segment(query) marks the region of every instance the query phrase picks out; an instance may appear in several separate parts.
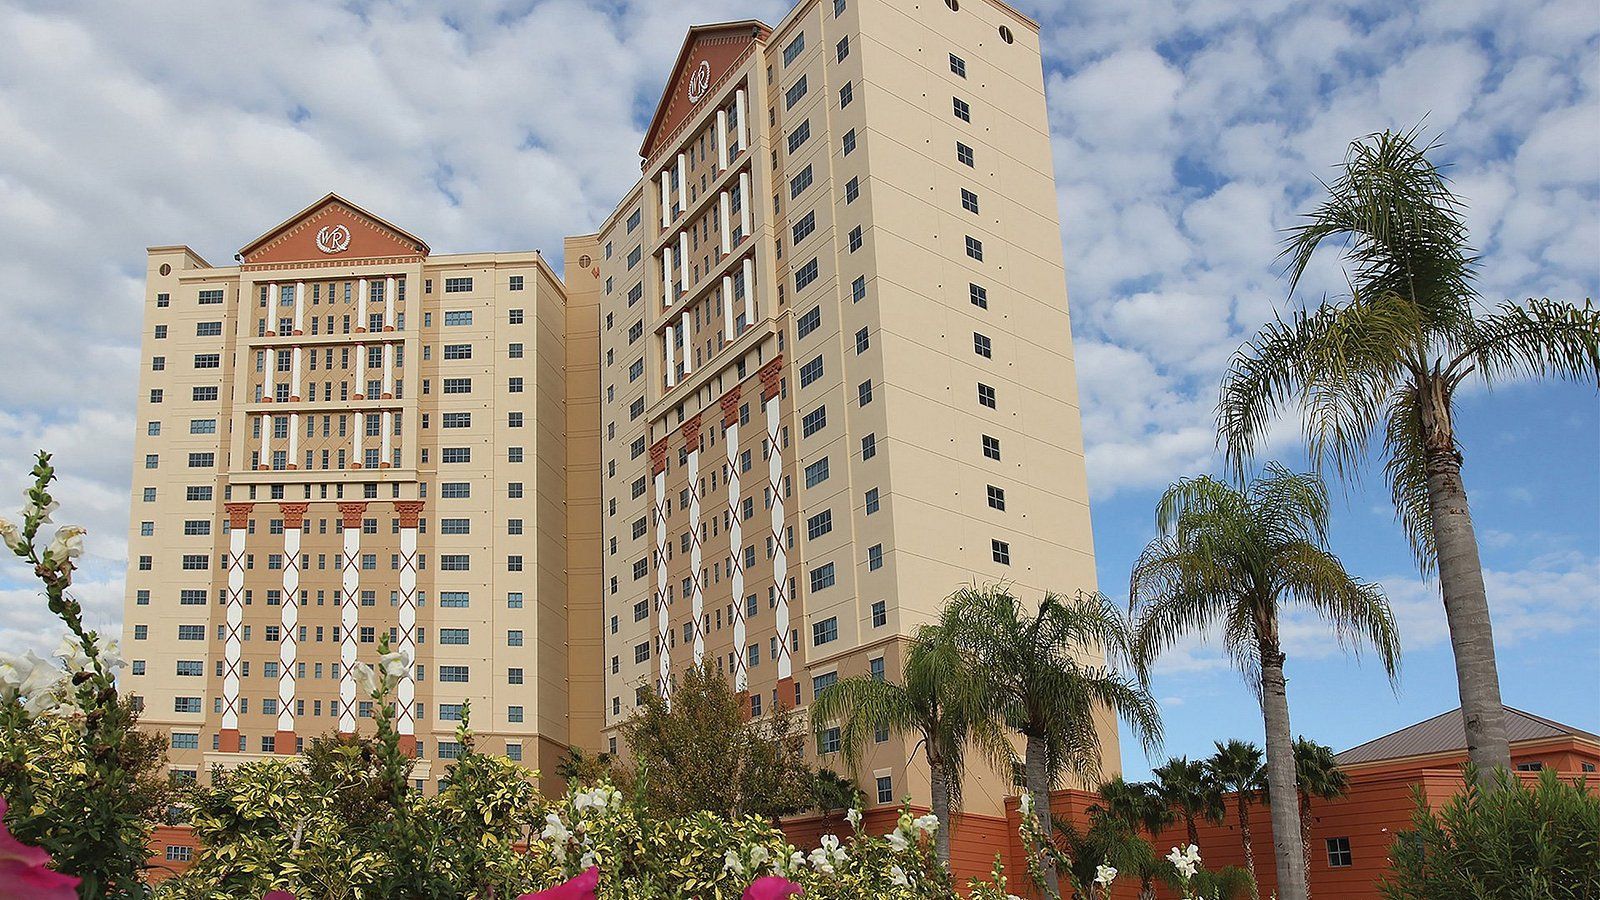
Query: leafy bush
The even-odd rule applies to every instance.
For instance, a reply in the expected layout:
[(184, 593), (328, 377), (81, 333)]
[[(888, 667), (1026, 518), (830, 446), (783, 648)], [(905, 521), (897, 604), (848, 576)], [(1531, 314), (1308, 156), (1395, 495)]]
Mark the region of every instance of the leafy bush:
[(1419, 791), (1412, 831), (1397, 834), (1391, 853), (1393, 868), (1380, 887), (1386, 900), (1455, 900), (1459, 898), (1494, 898), (1502, 900), (1576, 900), (1600, 897), (1600, 797), (1584, 781), (1565, 782), (1552, 770), (1545, 770), (1531, 788), (1509, 772), (1499, 770), (1492, 788), (1479, 788), (1474, 770), (1468, 769), (1465, 790), (1436, 811), (1429, 808)]

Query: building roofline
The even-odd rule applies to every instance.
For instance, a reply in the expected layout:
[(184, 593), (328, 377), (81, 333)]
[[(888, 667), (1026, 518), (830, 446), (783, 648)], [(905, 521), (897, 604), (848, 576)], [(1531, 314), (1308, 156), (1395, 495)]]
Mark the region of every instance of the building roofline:
[(639, 149), (639, 156), (644, 159), (663, 122), (670, 94), (675, 82), (674, 78), (686, 61), (690, 49), (698, 36), (706, 33), (747, 28), (752, 29), (756, 41), (762, 41), (773, 30), (758, 19), (743, 19), (725, 22), (696, 25), (690, 27), (662, 86), (661, 93)]
[(212, 269), (212, 265), (193, 249), (185, 244), (176, 244), (174, 245), (162, 245), (150, 246), (146, 247), (147, 254), (181, 251), (205, 267)]
[[(1530, 738), (1512, 741), (1512, 745), (1537, 743), (1542, 741), (1568, 739), (1600, 745), (1600, 736), (1505, 704), (1504, 711), (1533, 720), (1559, 733), (1548, 737)], [(1406, 732), (1427, 727), (1440, 720), (1460, 713), (1460, 706), (1396, 729), (1353, 746), (1336, 754), (1336, 759), (1346, 756)], [(1467, 748), (1463, 745), (1442, 750), (1371, 758), (1339, 763), (1341, 767), (1367, 766), (1408, 759), (1420, 759), (1462, 752)]]
[(335, 192), (330, 192), (271, 228), (238, 251), (238, 257), (243, 258), (298, 221), (309, 215), (315, 210), (331, 201), (336, 201), (416, 244), (421, 253), (426, 257), (431, 252), (426, 242), (389, 221), (352, 202)]

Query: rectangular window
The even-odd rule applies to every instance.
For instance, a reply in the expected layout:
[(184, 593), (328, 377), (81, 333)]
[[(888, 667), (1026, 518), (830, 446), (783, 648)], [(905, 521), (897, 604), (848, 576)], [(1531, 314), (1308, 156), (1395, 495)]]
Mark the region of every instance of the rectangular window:
[(843, 135), (841, 143), (842, 155), (848, 156), (855, 150), (857, 141), (855, 129), (851, 128)]
[(444, 292), (449, 293), (470, 292), (473, 288), (473, 279), (470, 277), (456, 277), (454, 278), (446, 278), (444, 284)]
[(879, 511), (880, 507), (880, 498), (879, 489), (875, 487), (866, 491), (864, 495), (864, 511), (865, 515), (871, 515)]
[(952, 53), (949, 56), (950, 71), (959, 77), (966, 78), (966, 66), (963, 59)]
[(1011, 561), (1009, 543), (996, 539), (991, 541), (992, 547), (992, 555), (995, 562), (1005, 565), (1009, 565)]
[(987, 293), (986, 288), (975, 283), (969, 283), (969, 297), (972, 305), (985, 309), (988, 309)]
[(831, 510), (825, 510), (808, 518), (807, 523), (807, 539), (814, 540), (832, 531), (832, 515)]
[(808, 90), (808, 85), (806, 76), (802, 75), (786, 92), (785, 97), (785, 109), (790, 109), (805, 96)]
[(467, 326), (472, 324), (473, 318), (473, 312), (470, 310), (457, 310), (453, 311), (447, 310), (444, 314), (444, 326)]
[(806, 488), (810, 488), (825, 481), (829, 478), (829, 458), (825, 456), (806, 466), (805, 471)]
[(878, 804), (886, 804), (894, 802), (894, 796), (892, 776), (876, 776), (875, 783)]
[(819, 356), (804, 364), (800, 370), (800, 385), (803, 389), (822, 377), (824, 370), (823, 357)]
[(995, 389), (991, 386), (980, 383), (977, 386), (978, 402), (982, 405), (992, 409), (997, 407), (997, 401)]
[[(509, 277), (508, 285), (509, 291), (520, 291), (524, 290), (525, 282), (525, 277), (521, 275), (514, 275)], [(513, 310), (513, 320), (512, 324), (520, 324), (520, 310)]]
[(439, 595), (438, 605), (443, 608), (467, 608), (470, 604), (470, 593), (461, 591), (442, 591)]
[(858, 404), (863, 407), (871, 403), (873, 398), (873, 393), (872, 382), (869, 380), (861, 383), (858, 387)]
[(814, 231), (815, 225), (815, 218), (814, 211), (808, 213), (803, 217), (793, 226), (792, 233), (792, 244), (798, 244), (807, 236)]
[(174, 713), (197, 713), (201, 712), (201, 697), (174, 697)]
[(194, 358), (194, 368), (199, 369), (211, 369), (220, 368), (220, 354), (196, 354)]
[(963, 209), (975, 214), (979, 213), (979, 202), (976, 193), (972, 191), (963, 188), (961, 191), (961, 201)]
[(803, 416), (802, 425), (802, 437), (809, 437), (826, 426), (826, 405), (820, 405)]
[(838, 638), (838, 624), (837, 617), (830, 617), (825, 620), (813, 623), (813, 645), (818, 646), (830, 643)]
[(440, 484), (440, 495), (442, 499), (465, 499), (471, 497), (471, 486), (469, 482), (445, 482)]
[(194, 387), (192, 390), (192, 401), (215, 401), (219, 399), (219, 389), (214, 386), (208, 386), (206, 387)]
[(190, 422), (190, 434), (200, 435), (217, 434), (217, 419), (192, 419)]
[(887, 622), (886, 601), (880, 600), (872, 603), (872, 624), (875, 628), (885, 626)]
[(818, 274), (818, 258), (813, 258), (795, 272), (795, 291), (800, 291), (814, 281)]
[(861, 439), (862, 452), (861, 457), (864, 462), (875, 457), (876, 453), (875, 433), (870, 433)]
[(982, 446), (984, 457), (997, 461), (1001, 459), (1000, 450), (1000, 443), (999, 439), (988, 435), (982, 435)]
[(820, 306), (811, 309), (799, 317), (796, 322), (797, 338), (803, 339), (819, 327), (820, 323)]
[(846, 34), (836, 45), (836, 53), (837, 61), (842, 62), (849, 54), (849, 38)]
[(1353, 865), (1353, 857), (1348, 837), (1326, 838), (1326, 844), (1329, 866), (1334, 868), (1349, 867)]
[(441, 414), (441, 427), (447, 429), (470, 428), (472, 414), (469, 412), (447, 412)]
[(970, 108), (969, 104), (965, 101), (957, 97), (953, 97), (953, 113), (957, 118), (970, 123), (971, 119)]
[(864, 276), (858, 276), (852, 283), (852, 302), (859, 302), (866, 298), (866, 280)]
[(442, 554), (439, 558), (439, 568), (443, 571), (470, 571), (470, 556), (465, 554)]
[(977, 261), (983, 261), (984, 257), (982, 241), (969, 235), (965, 237), (965, 248), (967, 256)]
[(219, 289), (209, 289), (198, 291), (198, 301), (199, 305), (219, 305), (223, 303), (223, 290)]
[(992, 485), (987, 485), (987, 500), (990, 507), (997, 510), (1004, 511), (1006, 508), (1005, 489)]
[(811, 570), (809, 574), (810, 590), (815, 592), (825, 589), (834, 585), (836, 581), (834, 564), (830, 562)]
[(851, 178), (846, 184), (845, 195), (846, 204), (853, 203), (859, 196), (859, 176)]
[[(853, 87), (851, 82), (847, 82), (839, 89), (840, 108), (842, 109), (850, 105), (853, 99)], [(851, 133), (853, 137), (853, 129)]]
[(804, 51), (805, 47), (805, 35), (802, 31), (784, 48), (783, 55), (783, 59), (784, 67), (788, 65)]
[(438, 675), (438, 682), (464, 683), (469, 681), (469, 667), (464, 665), (440, 665)]
[(875, 571), (882, 568), (883, 562), (883, 549), (881, 544), (876, 544), (868, 548), (868, 565), (869, 571)]
[(858, 225), (851, 230), (848, 235), (848, 245), (849, 251), (853, 253), (859, 250), (863, 245), (863, 234), (862, 227)]
[(841, 746), (840, 727), (830, 727), (818, 735), (818, 753), (823, 754), (839, 752)]
[(222, 332), (222, 323), (220, 322), (201, 322), (196, 324), (196, 335), (204, 337), (207, 336), (221, 336)]
[(448, 360), (466, 360), (472, 358), (472, 344), (448, 344), (443, 346), (443, 359)]
[(634, 649), (635, 663), (641, 663), (647, 661), (650, 657), (650, 643), (647, 641), (636, 644)]
[(956, 148), (956, 153), (958, 161), (962, 164), (971, 167), (975, 166), (973, 148), (957, 141)]
[(992, 343), (989, 337), (980, 333), (974, 332), (973, 337), (974, 352), (978, 355), (987, 358), (992, 358)]
[(808, 187), (813, 183), (813, 176), (812, 167), (808, 164), (803, 170), (791, 179), (790, 184), (790, 189), (791, 199), (794, 199)]
[(788, 153), (792, 154), (809, 139), (811, 133), (809, 121), (808, 119), (788, 135), (787, 142)]

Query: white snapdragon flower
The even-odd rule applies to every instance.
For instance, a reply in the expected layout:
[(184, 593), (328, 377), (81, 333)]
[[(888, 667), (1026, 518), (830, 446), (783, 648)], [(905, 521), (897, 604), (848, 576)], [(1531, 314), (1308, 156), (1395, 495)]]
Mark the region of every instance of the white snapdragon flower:
[(1020, 798), (1019, 803), (1019, 809), (1022, 816), (1025, 819), (1032, 815), (1034, 805), (1032, 795), (1028, 793), (1023, 793)]
[(126, 667), (127, 663), (122, 653), (119, 640), (115, 638), (105, 639), (100, 645), (99, 657), (103, 669), (109, 672), (119, 668)]
[(735, 849), (728, 849), (724, 855), (724, 864), (723, 871), (738, 876), (743, 876), (745, 873), (745, 867), (741, 858), (739, 851)]
[(366, 663), (359, 661), (351, 665), (351, 671), (363, 695), (371, 697), (377, 696), (380, 692), (382, 687), (379, 677), (372, 667)]
[(792, 872), (803, 868), (806, 862), (806, 856), (801, 851), (795, 850), (790, 854), (788, 864), (789, 871)]
[(30, 489), (24, 489), (25, 502), (22, 511), (24, 519), (36, 517), (40, 523), (48, 523), (52, 521), (51, 516), (59, 507), (59, 502), (52, 500), (49, 504), (42, 506), (36, 503)]
[(597, 853), (592, 849), (586, 849), (579, 862), (579, 868), (585, 870), (591, 867), (599, 865), (599, 858)]
[(5, 546), (14, 553), (23, 546), (23, 538), (21, 530), (16, 524), (0, 516), (0, 541), (4, 542)]
[(1200, 867), (1201, 859), (1199, 849), (1196, 845), (1190, 844), (1185, 848), (1173, 847), (1166, 858), (1174, 867), (1182, 878), (1186, 880), (1193, 877)]
[(64, 637), (53, 655), (61, 659), (67, 671), (74, 673), (86, 671), (91, 667), (91, 661), (81, 644), (75, 636), (69, 635)]
[(397, 681), (406, 676), (411, 670), (414, 660), (413, 654), (405, 650), (395, 650), (379, 656), (379, 668), (385, 677)]
[(910, 882), (903, 868), (896, 864), (890, 866), (890, 880), (893, 885), (901, 887), (909, 887)]
[(764, 845), (757, 844), (750, 847), (749, 855), (750, 863), (750, 869), (753, 871), (759, 871), (771, 858), (771, 854)]
[(833, 874), (835, 870), (831, 863), (829, 853), (823, 848), (819, 847), (811, 851), (809, 858), (810, 865), (815, 869), (826, 874)]
[(845, 817), (849, 825), (854, 829), (859, 829), (862, 818), (862, 813), (860, 809), (852, 808), (847, 811)]
[(885, 834), (885, 839), (890, 845), (892, 849), (898, 852), (904, 852), (910, 848), (910, 842), (899, 829)]
[(926, 814), (915, 819), (912, 824), (920, 832), (930, 835), (937, 831), (939, 824), (937, 816), (930, 814)]
[(75, 525), (66, 525), (58, 529), (53, 539), (46, 549), (45, 556), (58, 567), (82, 556), (86, 531), (83, 527)]
[(1110, 887), (1118, 875), (1118, 871), (1116, 868), (1106, 864), (1102, 864), (1097, 867), (1096, 871), (1095, 882), (1105, 887)]

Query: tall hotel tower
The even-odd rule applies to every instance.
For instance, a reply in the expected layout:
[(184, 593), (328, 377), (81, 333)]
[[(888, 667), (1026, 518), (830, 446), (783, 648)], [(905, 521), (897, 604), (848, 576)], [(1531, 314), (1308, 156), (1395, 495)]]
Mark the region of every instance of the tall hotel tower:
[[(600, 310), (605, 729), (610, 745), (646, 690), (670, 694), (674, 673), (707, 661), (731, 679), (752, 714), (806, 704), (835, 679), (861, 674), (897, 678), (908, 640), (963, 583), (1006, 580), (1026, 596), (1095, 587), (1087, 490), (1037, 24), (996, 0), (803, 0), (774, 28), (747, 20), (690, 29), (641, 147), (643, 177), (595, 235), (568, 243), (594, 258)], [(928, 796), (928, 770), (908, 738), (882, 733), (860, 768), (869, 803)], [(967, 785), (968, 809), (995, 814), (1009, 786), (990, 773)], [(815, 749), (823, 761), (844, 772), (833, 731)], [(1107, 773), (1117, 771), (1116, 729), (1104, 728)]]
[(241, 249), (235, 266), (215, 267), (184, 246), (150, 248), (124, 632), (131, 667), (126, 686), (144, 702), (143, 723), (170, 735), (173, 770), (194, 775), (264, 754), (294, 752), (315, 735), (371, 729), (372, 703), (359, 692), (350, 664), (376, 661), (379, 636), (415, 653), (416, 667), (397, 687), (396, 727), (419, 757), (418, 781), (438, 778), (432, 761), (454, 755), (454, 730), (466, 702), (485, 747), (551, 771), (569, 744), (600, 742), (600, 640), (595, 293), (568, 292), (538, 252), (432, 256), (426, 242), (331, 194)]

